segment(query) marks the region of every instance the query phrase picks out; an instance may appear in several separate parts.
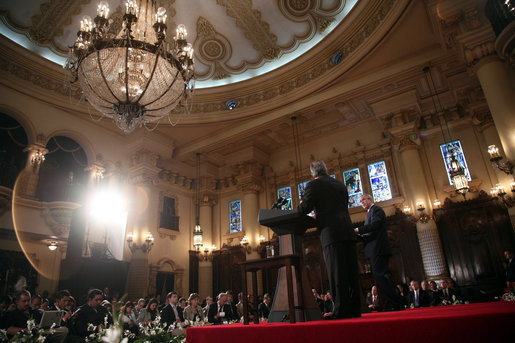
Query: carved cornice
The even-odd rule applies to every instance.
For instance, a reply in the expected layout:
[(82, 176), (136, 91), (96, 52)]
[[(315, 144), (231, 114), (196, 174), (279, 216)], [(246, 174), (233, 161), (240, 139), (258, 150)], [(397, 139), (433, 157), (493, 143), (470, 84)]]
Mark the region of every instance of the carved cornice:
[(474, 124), (478, 127), (479, 133), (486, 129), (494, 125), (494, 122), (487, 104), (476, 106), (472, 106), (468, 109), (471, 111), (472, 117), (471, 119), (473, 124)]

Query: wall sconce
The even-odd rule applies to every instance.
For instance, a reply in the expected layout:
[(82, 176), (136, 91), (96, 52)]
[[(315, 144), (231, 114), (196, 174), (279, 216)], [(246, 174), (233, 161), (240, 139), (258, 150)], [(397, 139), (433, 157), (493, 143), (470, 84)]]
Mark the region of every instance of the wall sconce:
[(38, 150), (33, 152), (31, 159), (31, 163), (35, 166), (40, 165), (45, 159), (45, 155), (42, 151)]
[(58, 246), (57, 242), (53, 241), (48, 244), (48, 249), (52, 251), (55, 251), (58, 247)]
[(247, 236), (243, 236), (243, 237), (240, 242), (241, 245), (247, 253), (248, 254), (252, 253), (251, 252), (251, 247), (249, 246), (249, 242)]
[(435, 199), (433, 203), (433, 207), (435, 208), (439, 208), (441, 207), (441, 203), (439, 199)]
[(405, 215), (409, 216), (411, 213), (411, 208), (409, 206), (405, 205), (404, 206), (402, 210)]
[[(490, 193), (492, 197), (496, 197), (500, 199), (505, 207), (511, 208), (514, 204), (513, 199), (509, 196), (507, 196), (507, 193), (504, 188), (501, 184), (497, 184), (496, 187), (491, 188)], [(510, 185), (512, 189), (512, 192), (514, 192), (515, 182), (511, 182)]]
[(134, 253), (137, 249), (141, 249), (144, 253), (149, 253), (154, 243), (154, 238), (150, 232), (149, 232), (144, 235), (145, 241), (144, 243), (140, 245), (133, 243), (134, 241), (134, 235), (133, 233), (129, 233), (127, 234), (127, 238), (126, 240), (128, 244), (128, 246), (132, 253)]
[(198, 256), (200, 261), (212, 261), (213, 257), (213, 251), (215, 251), (217, 246), (213, 245), (210, 247), (206, 245), (204, 245), (204, 250)]
[(428, 222), (430, 218), (424, 211), (425, 211), (425, 207), (423, 202), (421, 201), (417, 201), (416, 205), (417, 207), (417, 212), (418, 210), (420, 214), (418, 220), (422, 223), (426, 223)]
[(510, 183), (511, 191), (513, 193), (515, 193), (515, 180)]
[(499, 169), (509, 175), (509, 174), (513, 174), (513, 164), (508, 160), (504, 161), (503, 158), (499, 152), (499, 150), (495, 145), (492, 145), (488, 146), (488, 152), (490, 156), (490, 162), (491, 160), (493, 166)]

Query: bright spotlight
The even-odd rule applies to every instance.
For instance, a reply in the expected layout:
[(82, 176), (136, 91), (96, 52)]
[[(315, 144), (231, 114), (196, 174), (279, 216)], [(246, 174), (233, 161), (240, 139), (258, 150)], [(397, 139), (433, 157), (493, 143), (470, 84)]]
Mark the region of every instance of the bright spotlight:
[(119, 219), (121, 214), (125, 212), (125, 203), (123, 197), (113, 192), (109, 191), (99, 191), (91, 197), (89, 205), (90, 215), (94, 218), (99, 221), (107, 221), (107, 222)]

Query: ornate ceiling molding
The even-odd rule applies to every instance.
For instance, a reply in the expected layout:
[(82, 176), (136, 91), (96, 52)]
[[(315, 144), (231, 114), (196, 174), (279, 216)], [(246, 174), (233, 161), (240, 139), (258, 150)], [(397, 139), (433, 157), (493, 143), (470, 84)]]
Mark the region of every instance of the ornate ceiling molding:
[(197, 61), (210, 68), (204, 73), (196, 72), (197, 79), (202, 80), (206, 80), (212, 78), (217, 80), (226, 78), (230, 76), (231, 71), (227, 70), (227, 64), (232, 54), (232, 47), (228, 39), (223, 35), (216, 31), (213, 25), (204, 17), (199, 17), (197, 24), (197, 36), (194, 42), (194, 48), (196, 52)]
[[(295, 70), (302, 71), (294, 74), (289, 73), (285, 73), (279, 78), (274, 78), (272, 87), (268, 82), (262, 83), (258, 90), (254, 90), (245, 95), (234, 97), (238, 104), (238, 109), (255, 105), (275, 99), (298, 90), (324, 75), (330, 70), (332, 70), (334, 66), (326, 52), (324, 52), (316, 56), (316, 60), (312, 59), (304, 62), (302, 66), (299, 67)], [(345, 39), (341, 44), (340, 50), (343, 54), (341, 63), (343, 63), (360, 48), (365, 45), (366, 41), (374, 34), (378, 31), (381, 25), (397, 2), (393, 0), (375, 1), (371, 6), (371, 12), (366, 13), (364, 16), (355, 21), (360, 26), (353, 30), (355, 34), (348, 34)], [(220, 101), (218, 97), (216, 101), (205, 101), (201, 103), (194, 101), (191, 112), (198, 114), (203, 114), (215, 112), (221, 112), (226, 110), (225, 102), (227, 98)], [(390, 27), (381, 29), (388, 30)], [(392, 20), (391, 25), (396, 21)], [(400, 5), (402, 9), (405, 5)], [(363, 52), (365, 55), (368, 51)], [(300, 98), (300, 93), (297, 93)]]
[[(305, 0), (301, 1), (295, 0), (280, 0), (278, 3), (281, 13), (290, 20), (297, 22), (305, 22), (309, 25), (308, 28), (303, 35), (297, 35), (296, 39), (301, 41), (311, 39), (317, 31), (320, 33), (324, 32), (330, 24), (334, 21), (334, 17), (343, 10), (347, 2), (344, 0), (336, 1), (331, 8), (323, 8), (322, 0)], [(291, 48), (296, 42), (291, 42)]]
[(270, 31), (270, 25), (261, 19), (261, 14), (259, 10), (252, 8), (252, 0), (217, 0), (217, 4), (224, 6), (228, 15), (236, 20), (236, 25), (243, 30), (245, 37), (251, 41), (253, 48), (260, 52), (261, 56), (257, 61), (247, 62), (246, 60), (240, 67), (234, 69), (239, 69), (246, 64), (253, 65), (260, 64), (262, 59), (268, 60), (272, 60), (278, 57), (280, 49), (277, 43), (277, 36)]

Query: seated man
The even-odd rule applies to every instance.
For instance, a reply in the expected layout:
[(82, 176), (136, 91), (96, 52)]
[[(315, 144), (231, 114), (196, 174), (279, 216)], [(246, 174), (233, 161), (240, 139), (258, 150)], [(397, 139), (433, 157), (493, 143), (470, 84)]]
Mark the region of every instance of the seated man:
[(167, 299), (168, 305), (164, 307), (161, 311), (161, 322), (166, 323), (168, 327), (174, 325), (178, 327), (184, 327), (186, 326), (184, 322), (183, 311), (182, 307), (178, 305), (179, 299), (177, 292), (173, 291), (167, 294)]
[[(25, 331), (28, 329), (27, 320), (34, 319), (34, 324), (38, 325), (40, 321), (42, 312), (38, 309), (34, 310), (31, 307), (31, 296), (30, 292), (25, 290), (16, 292), (14, 299), (16, 306), (14, 310), (7, 312), (1, 321), (0, 328), (5, 329), (8, 336), (13, 336), (21, 331)], [(52, 335), (47, 331), (43, 331), (43, 333), (46, 337), (45, 341), (52, 342), (62, 343), (66, 338), (68, 331), (65, 327), (54, 330), (56, 331)]]
[(264, 318), (268, 319), (271, 309), (271, 303), (272, 299), (270, 295), (267, 293), (266, 292), (263, 296), (263, 302), (258, 305), (258, 313), (260, 318)]
[(366, 303), (370, 311), (377, 311), (379, 310), (378, 291), (376, 286), (374, 285), (372, 288), (370, 294), (371, 292), (370, 296), (367, 296)]
[(31, 307), (31, 293), (25, 290), (23, 291), (18, 291), (14, 297), (15, 309), (11, 311), (6, 312), (0, 324), (0, 328), (5, 329), (8, 336), (13, 336), (20, 331), (27, 330), (27, 321), (32, 318), (35, 320), (35, 323), (39, 323), (41, 316), (40, 311), (34, 311)]
[(410, 285), (413, 290), (409, 293), (408, 300), (408, 306), (412, 308), (427, 307), (429, 307), (431, 302), (430, 298), (424, 290), (420, 289), (420, 286), (418, 281), (414, 280), (412, 280), (410, 284)]
[[(227, 297), (226, 293), (220, 293), (218, 296), (218, 300), (216, 303), (212, 303), (209, 307), (208, 312), (208, 321), (216, 325), (221, 324), (225, 321), (229, 321), (233, 319), (230, 315), (232, 314), (231, 309), (227, 303)], [(233, 318), (236, 319), (238, 318)]]
[(105, 318), (109, 316), (107, 310), (101, 305), (103, 297), (103, 292), (99, 289), (92, 289), (88, 292), (87, 303), (79, 307), (79, 308), (74, 315), (74, 323), (72, 326), (70, 334), (75, 340), (79, 337), (83, 341), (85, 337), (93, 332), (88, 332), (88, 325), (91, 324), (97, 327), (98, 331), (98, 326), (103, 327)]

